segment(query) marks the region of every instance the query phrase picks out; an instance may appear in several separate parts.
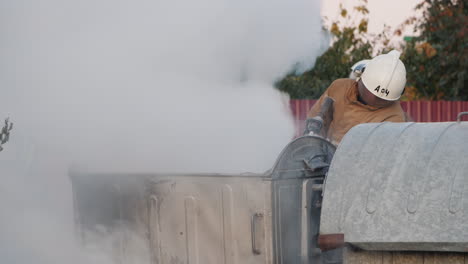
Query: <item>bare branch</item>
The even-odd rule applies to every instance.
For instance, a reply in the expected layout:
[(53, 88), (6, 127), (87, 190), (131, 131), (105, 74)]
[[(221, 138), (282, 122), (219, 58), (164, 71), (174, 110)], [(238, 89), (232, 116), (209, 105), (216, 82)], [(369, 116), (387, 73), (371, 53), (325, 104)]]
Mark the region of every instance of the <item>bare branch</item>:
[(0, 131), (0, 151), (4, 150), (2, 145), (6, 143), (9, 140), (10, 132), (13, 128), (13, 123), (10, 122), (8, 117), (7, 119), (6, 117), (4, 126)]

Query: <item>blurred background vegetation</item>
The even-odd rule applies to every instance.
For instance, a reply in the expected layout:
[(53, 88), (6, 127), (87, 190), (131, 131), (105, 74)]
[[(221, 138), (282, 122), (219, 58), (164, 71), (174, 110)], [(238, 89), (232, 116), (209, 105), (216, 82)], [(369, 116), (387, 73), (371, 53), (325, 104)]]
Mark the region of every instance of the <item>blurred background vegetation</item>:
[[(409, 17), (402, 25), (395, 29), (386, 26), (380, 34), (370, 34), (367, 30), (369, 12), (366, 6), (368, 0), (363, 0), (351, 10), (340, 7), (340, 20), (330, 21), (324, 20), (324, 29), (332, 35), (332, 44), (322, 55), (317, 58), (313, 68), (298, 75), (295, 68), (283, 79), (278, 81), (276, 85), (278, 89), (287, 93), (294, 99), (317, 99), (335, 79), (348, 77), (353, 64), (364, 59), (369, 59), (376, 55), (396, 49), (402, 52), (401, 58), (407, 69), (407, 88), (402, 100), (468, 100), (468, 91), (466, 87), (468, 63), (468, 38), (467, 33), (468, 25), (467, 6), (468, 0), (424, 0), (415, 7), (415, 11), (419, 11), (420, 16)], [(405, 36), (401, 33), (408, 28), (412, 29), (412, 36)], [(395, 38), (401, 41), (390, 41)]]

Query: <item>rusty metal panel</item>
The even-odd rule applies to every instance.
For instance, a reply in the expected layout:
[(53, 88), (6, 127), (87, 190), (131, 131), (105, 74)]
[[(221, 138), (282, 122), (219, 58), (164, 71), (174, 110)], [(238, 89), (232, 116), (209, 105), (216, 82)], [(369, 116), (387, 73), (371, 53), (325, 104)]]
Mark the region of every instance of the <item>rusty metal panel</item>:
[(468, 259), (468, 253), (437, 252), (397, 252), (375, 251), (367, 251), (354, 248), (347, 246), (344, 252), (344, 264), (466, 264)]
[[(348, 264), (383, 264), (383, 253), (381, 252), (373, 252), (358, 250), (357, 252), (356, 250), (349, 247), (346, 247), (343, 252), (343, 263)], [(387, 263), (390, 264), (392, 263)]]
[(464, 252), (468, 251), (468, 173), (468, 164), (465, 159), (468, 155), (468, 122), (448, 123), (394, 123), (364, 124), (354, 127), (344, 138), (336, 152), (326, 181), (320, 228), (321, 234), (343, 233), (346, 242), (368, 250), (386, 250), (455, 251)]
[(424, 257), (423, 253), (400, 252), (399, 252), (395, 252), (394, 254), (393, 252), (393, 263), (396, 264), (424, 264)]
[(467, 254), (459, 253), (443, 253), (439, 252), (435, 253), (426, 253), (428, 252), (424, 253), (424, 264), (444, 264), (448, 263), (453, 264), (465, 264), (465, 259), (468, 255)]
[(389, 252), (382, 252), (382, 264), (393, 264), (393, 253)]

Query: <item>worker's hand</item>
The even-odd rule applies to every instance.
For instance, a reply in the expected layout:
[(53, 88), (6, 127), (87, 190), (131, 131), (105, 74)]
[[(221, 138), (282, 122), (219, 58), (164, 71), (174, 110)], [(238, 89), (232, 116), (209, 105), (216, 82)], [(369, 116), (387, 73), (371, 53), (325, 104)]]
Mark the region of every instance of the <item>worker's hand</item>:
[(320, 135), (320, 133), (322, 129), (323, 123), (323, 119), (319, 116), (315, 116), (317, 117), (310, 118), (306, 120), (305, 128), (304, 131), (303, 135), (307, 135), (311, 134)]

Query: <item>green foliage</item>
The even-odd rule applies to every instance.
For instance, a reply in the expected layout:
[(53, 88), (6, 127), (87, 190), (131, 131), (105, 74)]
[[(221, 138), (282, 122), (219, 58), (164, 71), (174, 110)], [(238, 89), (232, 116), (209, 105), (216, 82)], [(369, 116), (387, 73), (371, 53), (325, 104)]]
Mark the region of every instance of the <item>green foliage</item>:
[(350, 12), (342, 7), (339, 13), (340, 19), (332, 22), (330, 26), (325, 28), (333, 37), (332, 46), (316, 59), (315, 66), (310, 70), (300, 74), (291, 73), (277, 83), (278, 89), (287, 92), (293, 99), (310, 98), (318, 98), (330, 84), (334, 80), (347, 77), (353, 64), (362, 59), (370, 59), (373, 55), (387, 52), (395, 48), (390, 45), (391, 37), (396, 36), (402, 38), (403, 27), (414, 26), (414, 32), (419, 36), (405, 38), (406, 44), (396, 49), (403, 50), (402, 58), (407, 70), (407, 92), (403, 99), (429, 99), (468, 100), (468, 87), (466, 89), (468, 64), (468, 34), (467, 0), (424, 0), (415, 8), (424, 12), (421, 18), (410, 17), (402, 27), (393, 32), (387, 25), (381, 34), (374, 36), (367, 33), (368, 11), (366, 7), (367, 1), (362, 0), (360, 5), (356, 7)]
[[(340, 15), (345, 19), (344, 22), (334, 21), (327, 30), (333, 35), (333, 42), (332, 46), (316, 59), (315, 66), (310, 70), (298, 75), (294, 73), (289, 74), (282, 80), (277, 83), (277, 87), (282, 91), (287, 92), (293, 99), (306, 98), (318, 98), (335, 79), (348, 77), (350, 71), (350, 67), (359, 60), (370, 58), (372, 53), (372, 46), (370, 42), (366, 40), (365, 35), (367, 31), (368, 18), (367, 17), (368, 11), (364, 4), (354, 8), (354, 14), (350, 14), (347, 10), (341, 7)], [(361, 23), (354, 26), (352, 22), (357, 17)], [(354, 15), (354, 19), (350, 16)]]
[(415, 7), (423, 12), (423, 16), (419, 19), (414, 19), (415, 30), (420, 32), (419, 36), (409, 40), (405, 48), (402, 59), (406, 65), (407, 71), (407, 85), (414, 89), (415, 98), (435, 99), (458, 100), (468, 100), (467, 74), (468, 66), (468, 31), (467, 0), (427, 0)]
[[(371, 47), (369, 43), (363, 43), (355, 38), (351, 33), (349, 29), (339, 33), (347, 36), (340, 38), (323, 54), (317, 58), (314, 68), (300, 75), (291, 74), (285, 77), (284, 79), (277, 83), (277, 88), (290, 94), (291, 98), (295, 99), (304, 98), (318, 98), (334, 80), (348, 76), (350, 72), (350, 68), (357, 60), (370, 57)], [(350, 49), (354, 46), (359, 46), (359, 49)]]

